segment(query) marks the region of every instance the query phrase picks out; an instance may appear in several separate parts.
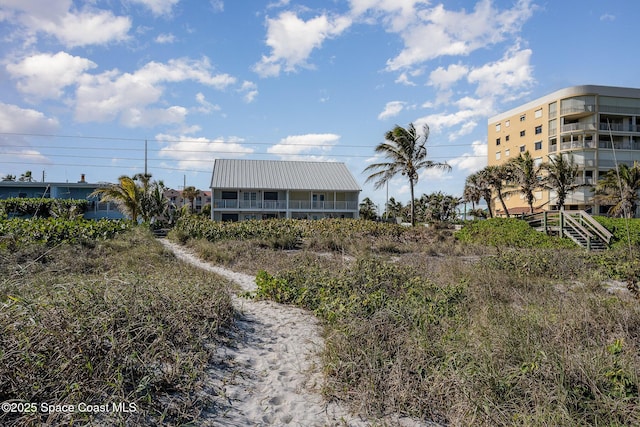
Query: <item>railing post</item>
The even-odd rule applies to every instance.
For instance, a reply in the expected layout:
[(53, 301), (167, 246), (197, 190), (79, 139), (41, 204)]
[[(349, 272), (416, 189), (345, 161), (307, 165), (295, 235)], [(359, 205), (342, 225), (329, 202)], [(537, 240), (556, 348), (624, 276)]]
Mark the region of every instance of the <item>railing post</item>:
[(564, 214), (563, 210), (560, 210), (559, 213), (559, 221), (560, 233), (560, 237), (564, 237), (565, 234), (564, 229)]

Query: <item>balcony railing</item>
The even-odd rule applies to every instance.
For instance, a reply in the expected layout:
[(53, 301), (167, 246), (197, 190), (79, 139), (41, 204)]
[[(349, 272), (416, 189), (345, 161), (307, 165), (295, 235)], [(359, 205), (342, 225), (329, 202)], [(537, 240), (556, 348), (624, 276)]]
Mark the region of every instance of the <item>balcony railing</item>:
[(213, 205), (213, 209), (236, 209), (259, 210), (307, 210), (330, 211), (354, 210), (358, 209), (358, 203), (354, 201), (321, 201), (299, 200), (290, 200), (288, 205), (286, 201), (254, 201), (230, 199), (216, 199)]
[(614, 132), (640, 132), (640, 126), (638, 125), (625, 124), (603, 123), (599, 123), (599, 131), (608, 131), (610, 130)]
[(586, 140), (582, 141), (578, 140), (572, 141), (564, 141), (560, 143), (560, 149), (563, 150), (575, 149), (596, 148), (596, 143), (592, 140)]
[(595, 112), (595, 105), (590, 104), (588, 105), (574, 105), (566, 106), (561, 109), (561, 113), (562, 115), (573, 114), (588, 113)]
[(595, 131), (596, 127), (595, 123), (573, 123), (569, 124), (566, 124), (561, 126), (561, 132), (587, 131)]

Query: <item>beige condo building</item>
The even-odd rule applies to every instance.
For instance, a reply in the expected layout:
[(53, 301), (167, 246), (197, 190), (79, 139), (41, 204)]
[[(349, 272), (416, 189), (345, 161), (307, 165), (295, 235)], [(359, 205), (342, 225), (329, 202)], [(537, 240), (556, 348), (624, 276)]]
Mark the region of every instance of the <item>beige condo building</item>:
[[(570, 195), (565, 202), (565, 208), (571, 210), (581, 209), (594, 214), (605, 214), (609, 207), (594, 205), (592, 187), (600, 177), (620, 163), (632, 165), (634, 161), (640, 161), (640, 89), (619, 87), (584, 85), (562, 89), (488, 119), (488, 165), (500, 165), (528, 150), (537, 163), (546, 162), (550, 155), (572, 155), (579, 168), (579, 181), (585, 185)], [(549, 191), (537, 191), (534, 206), (539, 210), (557, 209), (555, 194)], [(528, 212), (526, 200), (521, 195), (513, 195), (504, 198), (510, 213)], [(502, 206), (493, 206), (500, 211)]]

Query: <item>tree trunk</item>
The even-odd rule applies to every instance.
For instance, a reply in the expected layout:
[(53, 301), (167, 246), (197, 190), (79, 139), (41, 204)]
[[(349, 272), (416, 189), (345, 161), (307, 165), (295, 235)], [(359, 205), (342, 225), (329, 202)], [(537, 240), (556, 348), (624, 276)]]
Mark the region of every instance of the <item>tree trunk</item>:
[(414, 188), (414, 184), (413, 179), (410, 179), (410, 183), (411, 201), (411, 225), (415, 227), (415, 213)]
[(502, 195), (502, 194), (499, 190), (498, 193), (498, 198), (500, 201), (505, 213), (507, 218), (510, 218), (510, 215), (503, 198)]

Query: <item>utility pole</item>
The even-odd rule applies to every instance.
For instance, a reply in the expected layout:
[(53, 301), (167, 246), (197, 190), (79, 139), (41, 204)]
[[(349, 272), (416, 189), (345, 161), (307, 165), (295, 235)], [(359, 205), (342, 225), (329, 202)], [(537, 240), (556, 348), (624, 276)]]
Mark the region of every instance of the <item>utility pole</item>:
[(145, 139), (144, 157), (144, 175), (147, 176), (147, 140)]

